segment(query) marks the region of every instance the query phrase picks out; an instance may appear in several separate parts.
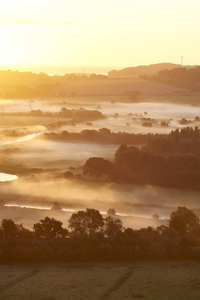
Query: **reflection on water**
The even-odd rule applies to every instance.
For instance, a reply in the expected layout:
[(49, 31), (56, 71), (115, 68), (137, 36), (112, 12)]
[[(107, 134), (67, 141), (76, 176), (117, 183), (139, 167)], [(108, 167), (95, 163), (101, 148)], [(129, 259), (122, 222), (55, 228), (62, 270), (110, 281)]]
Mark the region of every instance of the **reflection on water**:
[(17, 143), (27, 141), (29, 141), (42, 134), (46, 132), (41, 132), (39, 133), (35, 133), (29, 134), (20, 138), (16, 139), (15, 141), (11, 141), (3, 142), (4, 145)]
[(0, 173), (0, 182), (12, 181), (18, 179), (18, 176), (5, 173)]
[(17, 143), (18, 142), (22, 142), (31, 140), (37, 136), (38, 136), (44, 133), (45, 132), (41, 132), (39, 133), (35, 133), (29, 134), (16, 140), (15, 142)]
[[(7, 204), (3, 205), (6, 207), (10, 207), (23, 208), (31, 209), (46, 210), (50, 210), (52, 209), (49, 205), (48, 207), (46, 206), (41, 206), (27, 205), (11, 204)], [(62, 211), (69, 212), (75, 212), (75, 210), (73, 209), (62, 209)]]
[(24, 205), (10, 204), (6, 204), (3, 206), (8, 207), (24, 208), (34, 209), (45, 210), (51, 210), (51, 207), (34, 206), (30, 205)]
[[(45, 210), (50, 211), (51, 209), (51, 207), (47, 206), (46, 207), (42, 206), (27, 205), (13, 204), (6, 204), (3, 206), (13, 208), (11, 207), (18, 208), (34, 209), (41, 210)], [(123, 217), (137, 217), (151, 219), (152, 217), (148, 215), (135, 214), (117, 213), (116, 212), (116, 216)], [(73, 213), (75, 212), (83, 209), (70, 209), (64, 208), (60, 211)], [(103, 215), (107, 215), (107, 212), (103, 211), (101, 211), (99, 212)], [(164, 219), (163, 217), (162, 219)]]

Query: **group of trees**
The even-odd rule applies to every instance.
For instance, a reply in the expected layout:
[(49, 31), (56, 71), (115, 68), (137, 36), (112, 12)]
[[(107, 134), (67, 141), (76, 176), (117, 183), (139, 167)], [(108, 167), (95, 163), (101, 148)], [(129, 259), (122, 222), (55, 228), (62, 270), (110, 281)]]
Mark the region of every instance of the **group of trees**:
[(92, 120), (101, 119), (105, 118), (101, 112), (96, 110), (87, 110), (83, 108), (77, 109), (79, 110), (71, 109), (71, 110), (64, 107), (63, 107), (59, 113), (58, 114), (59, 117), (64, 118), (68, 118), (81, 119), (82, 121), (87, 120)]
[(0, 238), (29, 238), (33, 237), (33, 235), (31, 231), (25, 228), (24, 228), (23, 224), (15, 224), (15, 222), (13, 220), (9, 219), (3, 219), (0, 228)]
[(191, 188), (198, 189), (200, 188), (200, 184), (198, 180), (200, 176), (200, 164), (199, 159), (195, 156), (190, 154), (182, 155), (176, 154), (172, 154), (167, 156), (155, 154), (151, 152), (141, 150), (136, 147), (129, 146), (122, 145), (117, 151), (115, 155), (115, 166), (117, 170), (119, 179), (129, 182), (141, 184), (152, 184), (162, 186), (181, 188)]
[(70, 80), (80, 80), (86, 79), (84, 80), (91, 79), (104, 79), (109, 78), (105, 75), (99, 74), (92, 73), (94, 74), (73, 73), (67, 73), (63, 75), (57, 75), (51, 76), (47, 74), (42, 72), (38, 74), (37, 73), (29, 72), (23, 72), (8, 70), (0, 70), (0, 80), (3, 87), (5, 83), (7, 86), (8, 82), (13, 83), (32, 82), (36, 82), (41, 83), (41, 85), (47, 84), (45, 83), (43, 82), (49, 82), (48, 84), (53, 83), (57, 83), (57, 81)]
[(69, 220), (69, 227), (71, 230), (71, 235), (87, 235), (91, 237), (92, 236), (97, 233), (104, 234), (102, 235), (110, 238), (119, 235), (123, 232), (123, 225), (122, 221), (118, 218), (110, 216), (110, 215), (105, 218), (103, 218), (99, 211), (94, 209), (86, 209), (86, 211), (80, 211), (76, 213), (73, 213)]
[(54, 139), (61, 140), (66, 142), (75, 141), (80, 141), (96, 143), (109, 144), (143, 144), (147, 143), (148, 140), (151, 135), (152, 134), (138, 134), (123, 132), (112, 132), (107, 128), (102, 128), (98, 130), (93, 129), (89, 129), (83, 130), (80, 132), (72, 132), (64, 131), (60, 133), (50, 133), (45, 134), (46, 137), (50, 139)]
[(28, 229), (24, 228), (23, 224), (15, 224), (15, 222), (11, 219), (3, 219), (1, 224), (0, 231), (0, 237), (3, 238), (25, 239), (42, 238), (64, 238), (69, 235), (69, 234), (68, 230), (62, 227), (62, 222), (57, 220), (53, 218), (45, 217), (46, 218), (42, 219), (37, 223), (33, 225), (33, 231), (32, 231)]
[(200, 68), (198, 65), (197, 67), (188, 69), (188, 68), (183, 67), (175, 68), (171, 70), (166, 69), (159, 71), (157, 75), (151, 77), (155, 80), (160, 82), (174, 85), (183, 88), (187, 88), (193, 91), (200, 91)]
[[(200, 131), (198, 127), (192, 128), (188, 127), (180, 130), (178, 128), (167, 135), (154, 134), (156, 135), (142, 135), (148, 141), (146, 145), (140, 148), (123, 144), (119, 147), (115, 154), (115, 157), (113, 163), (100, 157), (93, 157), (88, 159), (83, 167), (83, 174), (88, 176), (90, 178), (106, 178), (110, 180), (114, 180), (120, 182), (125, 182), (139, 184), (151, 184), (168, 187), (195, 189), (200, 189), (200, 183), (198, 179), (200, 176)], [(106, 129), (100, 129), (98, 135), (113, 135)], [(96, 130), (93, 135), (96, 136)], [(132, 135), (133, 134), (129, 134), (131, 139)]]
[(35, 110), (32, 110), (30, 113), (31, 116), (44, 116), (53, 117), (68, 118), (73, 119), (78, 121), (79, 120), (83, 121), (92, 120), (101, 119), (105, 118), (103, 114), (99, 111), (95, 110), (87, 110), (83, 108), (77, 109), (68, 109), (64, 107), (62, 107), (60, 111), (56, 113), (47, 112), (43, 112), (39, 109)]
[[(59, 117), (67, 120), (65, 121), (58, 121), (54, 123), (47, 124), (46, 127), (50, 130), (54, 130), (60, 128), (61, 126), (68, 125), (74, 126), (77, 124), (76, 123), (96, 120), (101, 119), (105, 119), (105, 117), (100, 111), (96, 110), (87, 110), (82, 108), (78, 109), (67, 109), (64, 107), (58, 112), (53, 113), (51, 112), (44, 112), (39, 109), (35, 110), (33, 110), (29, 113), (6, 113), (6, 116), (27, 116), (48, 117), (55, 117), (55, 118)], [(81, 133), (68, 133), (67, 131), (63, 131), (63, 132), (59, 134), (55, 133), (45, 134), (45, 138), (46, 137), (50, 139), (54, 139), (69, 140), (78, 140)], [(8, 137), (9, 136), (20, 136), (24, 134), (23, 132), (19, 132), (16, 130), (11, 130), (6, 133)]]
[[(64, 131), (60, 133), (53, 133), (45, 134), (46, 138), (60, 140), (67, 142), (74, 141), (80, 141), (96, 143), (109, 144), (127, 144), (131, 145), (136, 144), (143, 144), (142, 149), (143, 150), (151, 152), (155, 154), (167, 155), (172, 154), (194, 154), (200, 158), (200, 131), (198, 127), (194, 127), (196, 128), (188, 127), (181, 129), (177, 129), (173, 130), (168, 134), (137, 134), (125, 132), (112, 132), (107, 128), (102, 128), (98, 130), (92, 129), (87, 129), (80, 132), (72, 132)], [(72, 117), (77, 118), (79, 117), (83, 119), (87, 117), (88, 121), (89, 120), (100, 118), (104, 118), (104, 116), (100, 115), (98, 111), (94, 111), (70, 110), (63, 108), (59, 114), (60, 116), (65, 117), (71, 118)], [(52, 125), (56, 128), (58, 128), (62, 125), (65, 125), (65, 122), (60, 121)], [(143, 118), (141, 119), (148, 123), (151, 122), (155, 122), (155, 120), (148, 118)]]
[(33, 225), (33, 231), (24, 228), (23, 224), (15, 224), (14, 220), (8, 219), (3, 219), (1, 224), (0, 231), (0, 237), (5, 238), (22, 238), (26, 239), (33, 238), (44, 238), (48, 239), (61, 238), (65, 238), (70, 236), (81, 235), (86, 235), (91, 236), (97, 233), (101, 233), (105, 236), (110, 237), (119, 234), (123, 229), (123, 225), (121, 220), (113, 216), (109, 215), (104, 219), (98, 210), (88, 208), (84, 211), (79, 211), (72, 214), (68, 222), (69, 224), (68, 226), (70, 230), (63, 228), (63, 223), (60, 221), (53, 218), (46, 217)]
[(42, 97), (57, 97), (76, 96), (76, 91), (69, 91), (60, 89), (60, 86), (66, 85), (66, 82), (84, 80), (84, 81), (97, 80), (107, 80), (108, 78), (107, 76), (100, 74), (67, 73), (63, 75), (57, 75), (51, 76), (42, 72), (38, 74), (30, 72), (24, 72), (5, 70), (0, 72), (0, 78), (1, 88), (3, 88), (3, 92), (1, 97), (8, 98), (19, 98)]
[(200, 184), (198, 178), (200, 178), (200, 161), (195, 155), (187, 154), (183, 155), (177, 154), (165, 155), (155, 154), (151, 152), (142, 150), (136, 147), (132, 146), (121, 145), (116, 152), (114, 162), (112, 163), (100, 157), (95, 157), (88, 159), (83, 167), (83, 174), (91, 178), (106, 178), (110, 180), (114, 180), (120, 182), (125, 182), (139, 184), (150, 184), (168, 187), (183, 188), (200, 189)]
[(87, 160), (83, 168), (83, 174), (94, 178), (108, 178), (114, 180), (116, 179), (116, 172), (117, 172), (113, 164), (109, 161), (102, 158), (94, 157), (92, 157)]
[(103, 218), (99, 211), (94, 209), (86, 209), (86, 211), (80, 211), (73, 213), (69, 220), (69, 231), (62, 227), (62, 222), (48, 217), (41, 220), (33, 226), (33, 231), (24, 228), (23, 225), (17, 225), (11, 220), (6, 219), (2, 220), (0, 234), (0, 262), (45, 262), (60, 261), (64, 262), (79, 261), (130, 261), (140, 259), (166, 259), (170, 258), (175, 259), (185, 258), (200, 259), (200, 222), (198, 217), (193, 211), (183, 207), (179, 207), (176, 211), (171, 214), (168, 225), (161, 225), (156, 228), (150, 227), (135, 230), (131, 228), (124, 228), (122, 222), (119, 218), (109, 216)]
[(143, 149), (147, 151), (149, 151), (155, 154), (167, 155), (172, 154), (193, 154), (197, 157), (200, 158), (200, 131), (199, 129), (196, 125), (195, 128), (189, 127), (184, 128), (179, 130), (179, 129), (172, 130), (168, 135), (160, 135), (158, 134), (149, 136), (149, 137), (147, 145), (142, 148)]
[(160, 71), (165, 69), (170, 70), (181, 66), (177, 64), (167, 63), (157, 63), (159, 64), (143, 65), (142, 65), (134, 67), (129, 67), (119, 70), (112, 70), (108, 72), (108, 77), (113, 78), (126, 78), (139, 76), (144, 77), (155, 75)]

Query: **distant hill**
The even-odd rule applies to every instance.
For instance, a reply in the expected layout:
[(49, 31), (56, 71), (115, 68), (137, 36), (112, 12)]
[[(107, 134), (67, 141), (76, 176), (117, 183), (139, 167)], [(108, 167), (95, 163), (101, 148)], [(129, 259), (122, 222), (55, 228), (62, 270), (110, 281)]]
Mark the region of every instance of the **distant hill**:
[[(181, 65), (179, 64), (167, 63), (157, 63), (159, 64), (143, 65), (135, 67), (130, 67), (119, 70), (113, 70), (109, 72), (108, 73), (108, 77), (111, 78), (127, 78), (141, 76), (149, 76), (156, 75), (159, 71), (167, 69), (167, 70), (171, 70), (175, 68), (181, 68)], [(195, 68), (197, 66), (184, 66), (184, 68), (191, 69), (191, 68)]]
[[(44, 73), (21, 72), (8, 70), (6, 71), (0, 71), (0, 97), (10, 99), (22, 99), (56, 97), (63, 98), (74, 96), (88, 96), (119, 95), (132, 95), (136, 92), (142, 94), (170, 94), (177, 91), (177, 87), (169, 82), (163, 81), (158, 78), (153, 78), (157, 76), (158, 72), (154, 75), (145, 75), (145, 79), (137, 75), (131, 76), (125, 76), (121, 78), (109, 78), (103, 75), (91, 74), (87, 76), (83, 74), (66, 74), (62, 76), (50, 76)], [(151, 66), (140, 66), (132, 69), (148, 68), (151, 68)], [(158, 70), (158, 65), (152, 65), (153, 68)], [(182, 90), (185, 90), (186, 86), (182, 86)], [(166, 67), (167, 64), (159, 64)], [(145, 73), (140, 72), (140, 76)], [(139, 74), (137, 71), (133, 74)]]
[(150, 75), (148, 79), (153, 80), (156, 82), (162, 83), (170, 85), (188, 89), (193, 92), (200, 92), (200, 65), (196, 67), (191, 69), (189, 69), (185, 67), (179, 68), (175, 68), (171, 70), (166, 69), (164, 70), (159, 71), (157, 75), (151, 76)]

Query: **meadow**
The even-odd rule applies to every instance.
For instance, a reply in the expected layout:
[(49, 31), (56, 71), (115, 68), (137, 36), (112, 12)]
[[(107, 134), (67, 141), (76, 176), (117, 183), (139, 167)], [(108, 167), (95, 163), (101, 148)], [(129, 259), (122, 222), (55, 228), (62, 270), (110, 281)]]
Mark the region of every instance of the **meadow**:
[(107, 263), (56, 264), (6, 265), (0, 265), (0, 299), (21, 300), (31, 299), (38, 300), (92, 299), (100, 300), (125, 299), (147, 299), (154, 300), (183, 299), (190, 300), (199, 299), (200, 280), (198, 275), (200, 270), (200, 263), (191, 261), (144, 261), (146, 262), (122, 263)]

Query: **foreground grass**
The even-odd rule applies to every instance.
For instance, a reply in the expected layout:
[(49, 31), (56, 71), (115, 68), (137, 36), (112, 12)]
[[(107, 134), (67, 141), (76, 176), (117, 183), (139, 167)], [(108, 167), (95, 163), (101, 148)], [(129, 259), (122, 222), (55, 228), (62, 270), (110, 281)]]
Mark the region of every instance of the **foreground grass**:
[(107, 299), (165, 299), (199, 299), (200, 293), (200, 281), (199, 276), (200, 266), (200, 262), (182, 261), (172, 261), (160, 262), (155, 262), (118, 263), (112, 264), (107, 263), (89, 264), (68, 264), (26, 265), (0, 265), (0, 299), (19, 300), (33, 299), (41, 300), (90, 299), (100, 300)]

